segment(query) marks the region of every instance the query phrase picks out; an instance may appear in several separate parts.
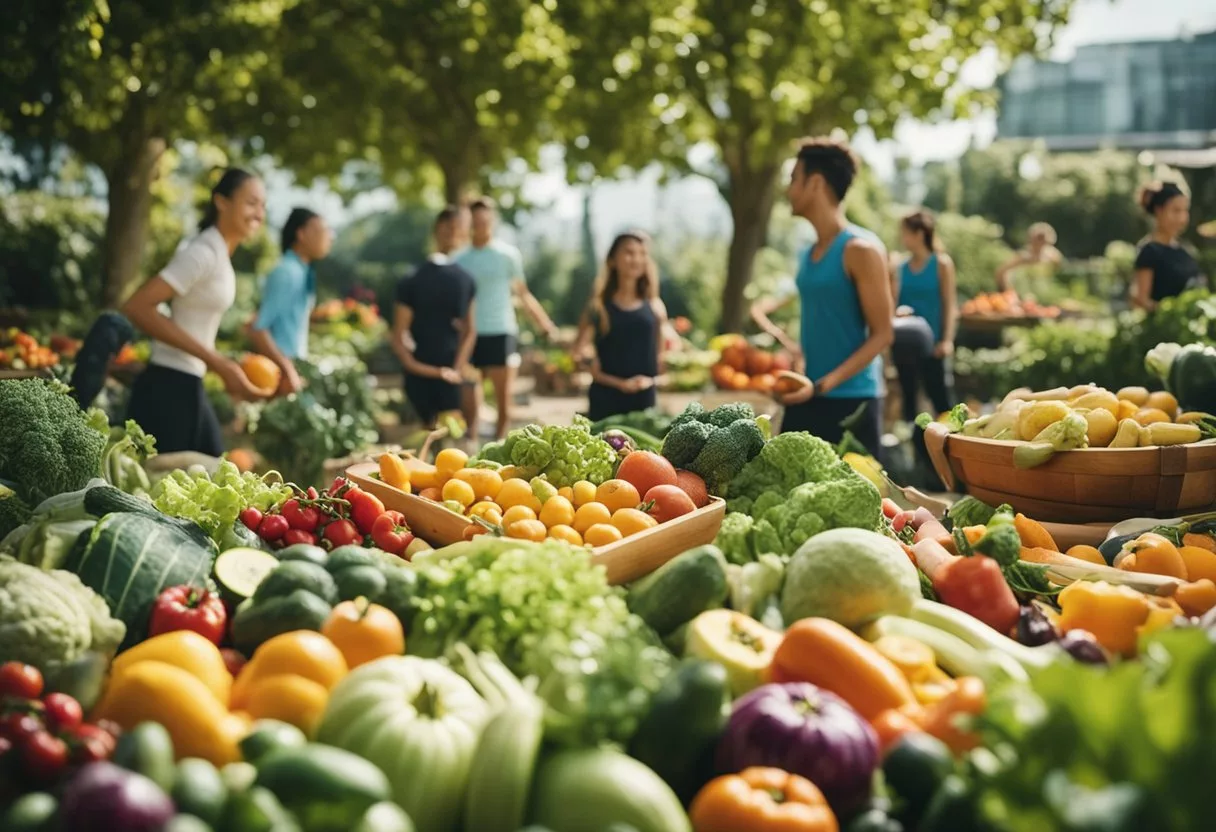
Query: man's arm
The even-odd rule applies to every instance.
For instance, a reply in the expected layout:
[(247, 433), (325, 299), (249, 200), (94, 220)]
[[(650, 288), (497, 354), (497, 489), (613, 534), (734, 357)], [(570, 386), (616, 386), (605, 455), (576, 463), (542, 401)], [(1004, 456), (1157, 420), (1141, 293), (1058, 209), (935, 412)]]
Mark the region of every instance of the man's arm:
[(255, 351), (271, 359), (283, 371), (278, 391), (278, 395), (287, 395), (298, 391), (302, 388), (303, 384), (293, 361), (282, 353), (268, 330), (259, 328), (255, 325), (250, 331), (250, 337)]
[(869, 334), (861, 346), (840, 365), (821, 379), (814, 380), (816, 393), (826, 393), (855, 376), (894, 341), (893, 324), (894, 313), (885, 254), (879, 245), (859, 239), (849, 240), (844, 256), (844, 266), (856, 287)]
[(522, 279), (518, 279), (513, 282), (512, 287), (516, 296), (520, 301), (525, 310), (545, 336), (551, 340), (555, 338), (557, 333), (557, 328), (543, 307), (527, 287), (526, 283)]
[(789, 295), (782, 298), (760, 298), (751, 305), (750, 312), (752, 318), (761, 330), (769, 334), (788, 351), (794, 355), (801, 355), (801, 346), (794, 341), (781, 327), (771, 320), (770, 315), (787, 305), (794, 299), (795, 295)]

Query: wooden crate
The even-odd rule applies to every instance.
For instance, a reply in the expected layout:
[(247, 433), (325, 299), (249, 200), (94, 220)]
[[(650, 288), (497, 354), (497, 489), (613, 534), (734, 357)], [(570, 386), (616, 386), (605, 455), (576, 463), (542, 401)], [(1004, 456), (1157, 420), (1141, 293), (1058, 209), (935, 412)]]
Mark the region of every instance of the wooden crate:
[[(694, 547), (713, 542), (725, 514), (725, 501), (713, 497), (710, 504), (687, 515), (631, 536), (615, 543), (593, 549), (593, 562), (605, 566), (609, 583), (616, 585), (631, 582), (653, 571), (677, 555)], [(380, 498), (387, 508), (400, 511), (415, 534), (434, 546), (443, 546), (463, 540), (465, 531), (470, 524), (467, 518), (436, 503), (387, 485), (372, 474), (378, 471), (378, 462), (367, 462), (350, 466), (346, 471), (348, 479)]]
[(1216, 505), (1216, 443), (1210, 441), (1181, 446), (1137, 448), (1089, 448), (1056, 453), (1048, 463), (1025, 471), (1013, 465), (1013, 452), (1018, 443), (949, 434), (944, 426), (935, 423), (926, 430), (926, 445), (938, 474), (951, 492), (962, 482), (969, 493), (991, 505), (1005, 503), (1038, 520), (1072, 524), (1113, 523), (1132, 516), (1169, 517), (1207, 510)]

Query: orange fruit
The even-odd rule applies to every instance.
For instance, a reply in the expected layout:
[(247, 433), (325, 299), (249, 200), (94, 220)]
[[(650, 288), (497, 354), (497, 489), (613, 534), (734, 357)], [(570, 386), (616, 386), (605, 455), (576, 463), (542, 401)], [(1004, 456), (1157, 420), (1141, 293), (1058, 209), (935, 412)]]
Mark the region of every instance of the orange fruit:
[(505, 527), (510, 526), (518, 522), (528, 520), (537, 520), (537, 516), (530, 506), (516, 505), (507, 509), (501, 516), (502, 523)]
[(632, 484), (640, 495), (645, 494), (652, 488), (658, 485), (676, 485), (677, 475), (675, 468), (667, 459), (656, 453), (645, 451), (633, 451), (627, 455), (618, 468), (617, 478)]
[(545, 526), (550, 528), (554, 526), (563, 525), (570, 526), (574, 521), (576, 512), (571, 502), (565, 497), (558, 495), (545, 502), (539, 515), (539, 519)]
[(571, 490), (572, 492), (571, 502), (578, 508), (588, 503), (595, 501), (597, 490), (596, 486), (588, 481), (583, 480), (575, 483)]
[(251, 353), (244, 356), (240, 363), (242, 370), (253, 386), (266, 393), (272, 393), (277, 389), (281, 380), (281, 370), (277, 364), (266, 356)]
[(588, 545), (595, 547), (605, 546), (619, 541), (624, 538), (621, 532), (615, 525), (601, 523), (591, 526), (584, 534), (584, 542)]
[(280, 674), (259, 679), (251, 688), (247, 705), (245, 709), (253, 719), (275, 719), (295, 726), (312, 738), (328, 701), (329, 691), (319, 683), (301, 676), (289, 674)]
[(559, 524), (549, 528), (547, 536), (551, 539), (561, 540), (576, 546), (580, 546), (584, 545), (583, 538), (575, 529), (568, 525)]
[(620, 479), (613, 479), (605, 482), (598, 487), (596, 494), (596, 501), (603, 504), (612, 512), (626, 508), (636, 508), (641, 501), (641, 497), (636, 487), (630, 483)]
[(472, 486), (478, 500), (494, 500), (503, 486), (503, 480), (497, 471), (474, 468), (464, 468), (454, 473), (453, 478), (466, 482)]
[(656, 519), (636, 508), (622, 508), (613, 513), (611, 523), (626, 537), (633, 535), (657, 525)]
[(598, 502), (590, 502), (583, 505), (576, 510), (574, 521), (571, 525), (581, 534), (585, 536), (591, 527), (598, 524), (611, 524), (612, 513), (606, 506)]
[(531, 507), (534, 513), (541, 510), (540, 502), (533, 493), (531, 485), (528, 481), (518, 478), (512, 478), (504, 481), (495, 499), (498, 504), (505, 510), (517, 506), (526, 506)]
[(402, 624), (395, 614), (383, 606), (368, 603), (366, 597), (337, 604), (320, 631), (339, 648), (351, 669), (384, 656), (401, 655), (405, 652), (405, 642)]
[(477, 498), (473, 488), (469, 483), (456, 479), (450, 479), (443, 486), (441, 493), (443, 501), (451, 500), (460, 504), (463, 508), (467, 508), (475, 502)]
[(540, 542), (546, 539), (547, 531), (543, 523), (534, 519), (523, 519), (507, 525), (505, 533), (509, 538)]

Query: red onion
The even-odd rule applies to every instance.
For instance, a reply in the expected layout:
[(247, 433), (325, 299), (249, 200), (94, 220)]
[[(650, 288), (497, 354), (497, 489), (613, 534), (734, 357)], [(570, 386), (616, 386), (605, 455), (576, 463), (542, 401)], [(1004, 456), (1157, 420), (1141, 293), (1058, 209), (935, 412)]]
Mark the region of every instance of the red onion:
[(724, 772), (737, 772), (750, 766), (771, 766), (808, 778), (821, 789), (837, 813), (856, 808), (868, 798), (874, 773), (879, 763), (878, 740), (868, 722), (839, 697), (812, 684), (794, 682), (764, 685), (738, 700), (717, 751), (718, 767)]
[(80, 832), (112, 832), (117, 829), (126, 832), (158, 832), (175, 815), (175, 807), (170, 798), (150, 779), (108, 762), (93, 762), (82, 767), (67, 786), (60, 805), (59, 814), (62, 828)]

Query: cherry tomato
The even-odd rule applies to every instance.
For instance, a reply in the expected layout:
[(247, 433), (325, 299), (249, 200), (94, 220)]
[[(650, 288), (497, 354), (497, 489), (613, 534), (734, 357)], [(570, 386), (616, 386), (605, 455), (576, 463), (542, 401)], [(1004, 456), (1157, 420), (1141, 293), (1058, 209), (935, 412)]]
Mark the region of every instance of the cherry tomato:
[[(3, 764), (4, 757), (13, 747), (13, 742), (8, 738), (0, 735), (0, 764)], [(4, 794), (1, 790), (0, 794)]]
[(306, 495), (308, 499), (315, 500), (319, 498), (319, 493), (315, 487), (309, 486), (306, 491)]
[(298, 499), (293, 498), (285, 502), (281, 509), (282, 516), (286, 518), (291, 529), (313, 533), (319, 525), (321, 518), (320, 512), (314, 507), (302, 505)]
[(349, 481), (344, 477), (339, 476), (335, 478), (328, 491), (329, 496), (341, 496), (343, 491), (351, 487)]
[(265, 516), (258, 530), (259, 535), (265, 540), (273, 542), (279, 540), (289, 530), (290, 526), (286, 518), (281, 515), (272, 515)]
[(323, 538), (335, 547), (353, 544), (358, 544), (362, 542), (362, 536), (353, 521), (345, 519), (340, 519), (332, 522), (326, 526)]
[(352, 488), (344, 495), (351, 505), (351, 518), (363, 534), (370, 534), (376, 521), (385, 511), (385, 507), (382, 501), (376, 496), (358, 489)]
[(374, 543), (378, 548), (395, 555), (403, 555), (406, 549), (414, 538), (401, 512), (390, 510), (381, 514), (375, 521), (372, 527), (371, 535)]
[(18, 744), (28, 737), (44, 729), (42, 721), (27, 712), (12, 712), (0, 719), (0, 735), (10, 739), (14, 744)]
[(220, 652), (229, 673), (235, 678), (247, 662), (246, 657), (236, 650), (229, 648), (222, 648)]
[(67, 744), (61, 739), (45, 731), (40, 731), (27, 737), (21, 744), (21, 756), (24, 772), (34, 780), (40, 782), (51, 782), (60, 775), (67, 763), (69, 754)]
[(292, 528), (287, 531), (282, 538), (282, 542), (286, 545), (304, 544), (317, 545), (317, 536), (313, 532)]
[(263, 513), (255, 507), (250, 506), (243, 509), (240, 513), (239, 518), (244, 525), (252, 531), (257, 532), (263, 519)]
[(11, 696), (29, 699), (37, 699), (43, 691), (43, 678), (41, 672), (35, 667), (18, 662), (10, 661), (0, 666), (0, 696)]
[(81, 724), (69, 733), (67, 739), (70, 748), (72, 763), (85, 763), (108, 759), (116, 748), (116, 738), (109, 733), (96, 725), (90, 724)]
[(109, 734), (116, 739), (121, 735), (122, 731), (121, 727), (114, 721), (106, 719), (102, 719), (93, 724)]
[(46, 706), (48, 725), (56, 731), (63, 731), (73, 729), (80, 725), (83, 720), (83, 710), (79, 702), (68, 694), (56, 692), (45, 696), (43, 701)]

